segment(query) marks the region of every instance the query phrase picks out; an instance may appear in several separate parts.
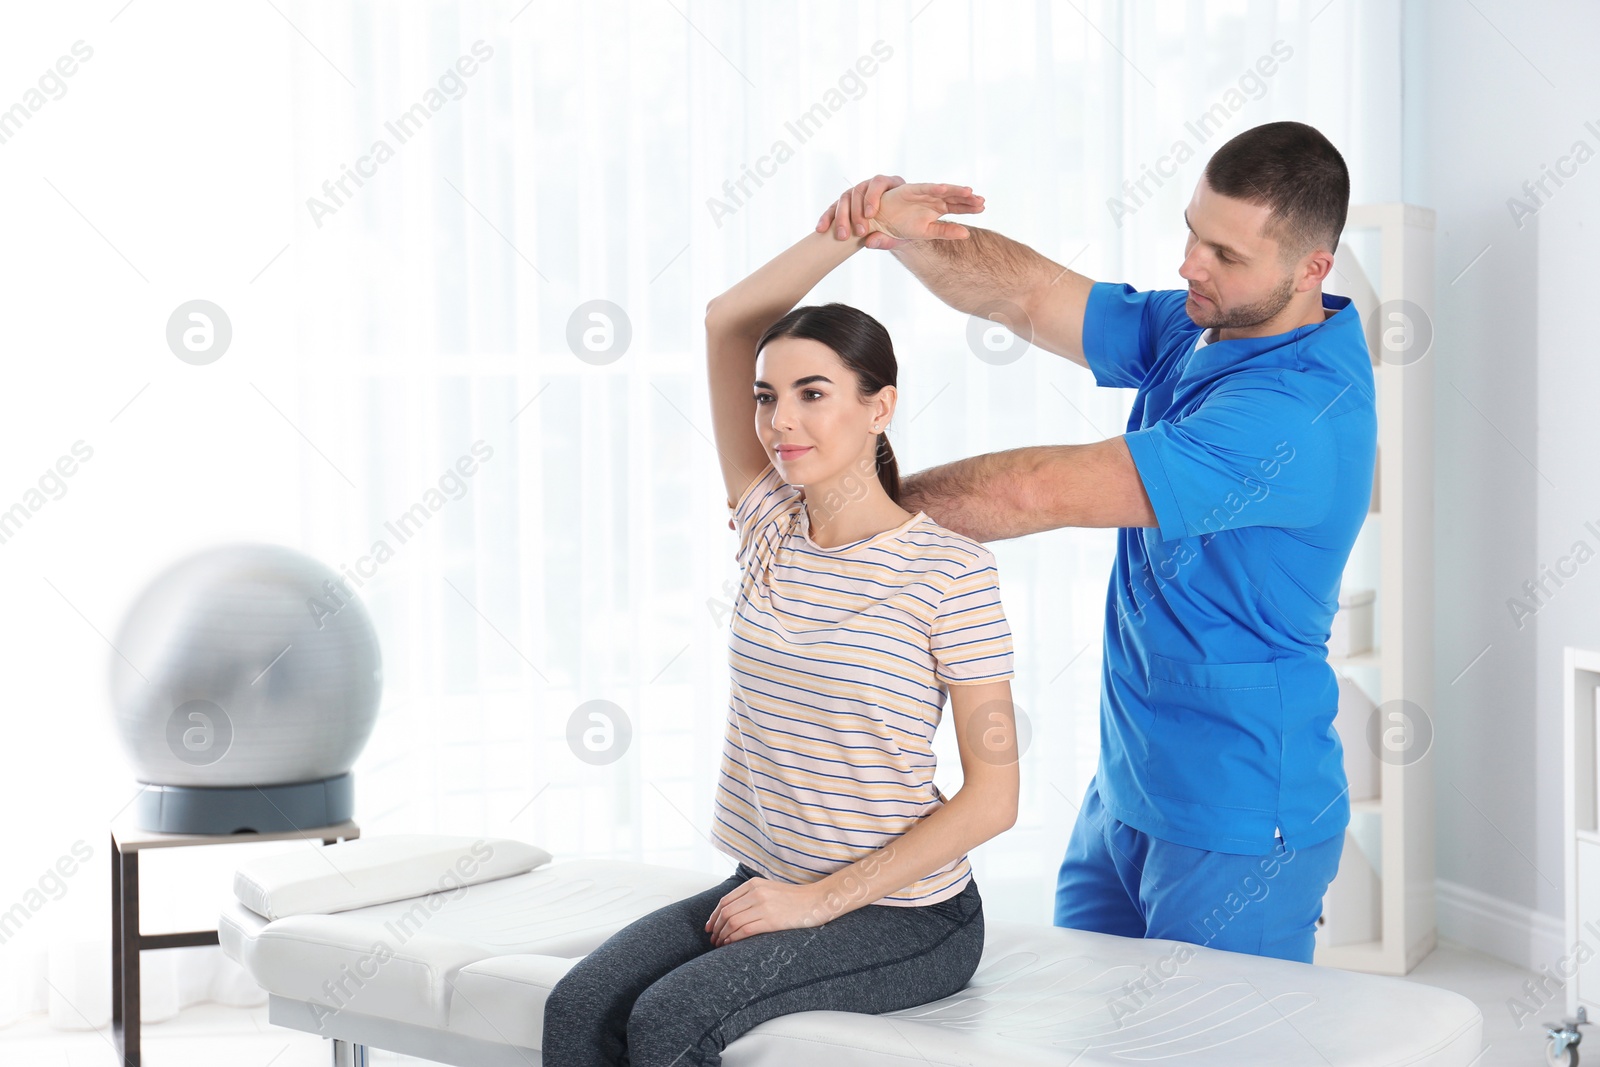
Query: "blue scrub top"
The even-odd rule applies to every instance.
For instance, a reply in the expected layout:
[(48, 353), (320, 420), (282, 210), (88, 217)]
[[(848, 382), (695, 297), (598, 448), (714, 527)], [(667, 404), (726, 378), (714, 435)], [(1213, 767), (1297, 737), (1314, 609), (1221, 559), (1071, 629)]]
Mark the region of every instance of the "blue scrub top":
[(1267, 337), (1196, 343), (1202, 331), (1186, 314), (1184, 290), (1138, 292), (1126, 284), (1096, 283), (1089, 297), (1082, 335), (1086, 360), (1099, 386), (1138, 389), (1124, 436), (1160, 526), (1121, 529), (1106, 605), (1098, 791), (1110, 815), (1159, 839), (1213, 851), (1253, 855), (1269, 851), (1279, 830), (1289, 848), (1312, 844), (1343, 832), (1350, 819), (1341, 745), (1331, 725), (1337, 708), (1337, 679), (1325, 657), (1343, 569), (1369, 507), (1374, 473), (1377, 421), (1371, 356), (1352, 300), (1324, 294), (1325, 321)]

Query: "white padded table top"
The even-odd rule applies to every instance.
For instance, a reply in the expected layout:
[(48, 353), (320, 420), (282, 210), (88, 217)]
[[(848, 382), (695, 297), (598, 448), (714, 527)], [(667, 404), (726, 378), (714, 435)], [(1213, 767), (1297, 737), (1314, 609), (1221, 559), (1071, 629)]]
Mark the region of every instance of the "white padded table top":
[[(1193, 1065), (1326, 1064), (1332, 1067), (1467, 1067), (1480, 1052), (1482, 1017), (1475, 1004), (1460, 995), (1416, 983), (1161, 941), (989, 921), (983, 960), (967, 989), (942, 1001), (880, 1016), (841, 1012), (806, 1012), (768, 1021), (729, 1045), (722, 1058), (727, 1067), (760, 1067), (827, 1062), (830, 1067), (883, 1067), (887, 1065), (1099, 1065), (1171, 1060)], [(576, 860), (444, 893), (328, 915), (297, 915), (269, 922), (237, 905), (222, 915), (222, 949), (277, 997), (333, 1009), (369, 1023), (428, 1028), (519, 1049), (537, 1064), (544, 997), (575, 960), (634, 918), (717, 883), (721, 876), (634, 863)]]
[(325, 915), (295, 915), (269, 922), (235, 902), (219, 918), (219, 941), (225, 953), (240, 963), (269, 992), (357, 1013), (435, 1026), (447, 1025), (452, 981), (464, 966), (523, 953), (569, 960), (582, 956), (634, 919), (720, 882), (720, 877), (652, 865), (603, 861), (575, 861), (441, 893)]
[(1454, 993), (1404, 981), (1157, 940), (1145, 940), (1049, 927), (987, 922), (984, 957), (977, 972), (962, 993), (921, 1007), (879, 1016), (826, 1012), (800, 1013), (766, 1022), (727, 1047), (725, 1067), (769, 1067), (825, 1061), (832, 1067), (927, 1063), (1073, 1067), (1165, 1061), (1209, 1067), (1294, 1064), (1375, 1067), (1470, 1065), (1480, 1053), (1482, 1017), (1475, 1003)]

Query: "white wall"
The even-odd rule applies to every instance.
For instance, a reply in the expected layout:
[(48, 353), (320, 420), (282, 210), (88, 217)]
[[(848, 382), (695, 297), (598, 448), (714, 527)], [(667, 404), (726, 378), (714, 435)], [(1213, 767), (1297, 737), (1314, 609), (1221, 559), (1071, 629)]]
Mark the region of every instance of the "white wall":
[[(1593, 235), (1571, 228), (1579, 214), (1600, 218), (1600, 162), (1590, 161), (1536, 205), (1522, 189), (1581, 140), (1600, 153), (1600, 138), (1583, 124), (1600, 118), (1600, 86), (1591, 45), (1600, 37), (1600, 7), (1578, 2), (1521, 7), (1492, 0), (1462, 5), (1410, 0), (1405, 7), (1404, 197), (1437, 210), (1436, 418), (1438, 871), (1441, 934), (1473, 943), (1536, 970), (1562, 956), (1561, 649), (1566, 644), (1600, 648), (1600, 561), (1581, 568), (1519, 624), (1507, 604), (1523, 587), (1583, 539), (1600, 552), (1600, 537), (1583, 529), (1586, 519), (1600, 527), (1600, 447), (1592, 403), (1600, 378), (1582, 333)], [(1515, 196), (1538, 210), (1520, 225), (1506, 202)]]

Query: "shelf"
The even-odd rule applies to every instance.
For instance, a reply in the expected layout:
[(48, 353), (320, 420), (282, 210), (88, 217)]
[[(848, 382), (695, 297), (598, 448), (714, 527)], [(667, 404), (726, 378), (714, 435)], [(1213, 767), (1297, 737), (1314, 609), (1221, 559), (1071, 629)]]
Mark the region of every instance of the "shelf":
[(1383, 943), (1381, 939), (1335, 946), (1317, 945), (1314, 951), (1314, 964), (1321, 966), (1327, 966), (1370, 973), (1379, 970), (1384, 961)]
[[(1600, 725), (1600, 653), (1568, 646), (1563, 649), (1563, 784), (1564, 922), (1567, 944), (1581, 944), (1600, 919), (1600, 895), (1595, 892), (1597, 861), (1600, 857), (1600, 833), (1595, 830), (1600, 776), (1597, 772), (1597, 729)], [(1579, 966), (1564, 990), (1567, 1014), (1574, 1014), (1581, 1004), (1594, 1004), (1600, 987), (1592, 966)]]
[[(1339, 290), (1351, 298), (1367, 334), (1378, 420), (1372, 492), (1341, 586), (1374, 589), (1372, 634), (1382, 645), (1357, 654), (1326, 656), (1341, 681), (1340, 715), (1353, 716), (1339, 726), (1348, 775), (1366, 796), (1382, 782), (1381, 798), (1349, 801), (1352, 822), (1340, 868), (1326, 894), (1315, 962), (1344, 969), (1404, 976), (1436, 943), (1433, 762), (1379, 763), (1365, 748), (1375, 709), (1402, 698), (1427, 709), (1433, 702), (1433, 507), (1433, 385), (1440, 356), (1432, 348), (1390, 350), (1387, 330), (1403, 323), (1400, 316), (1431, 315), (1434, 299), (1433, 214), (1406, 204), (1350, 205), (1346, 227), (1352, 239), (1337, 247)], [(1348, 945), (1324, 946), (1326, 932), (1357, 939)], [(1360, 690), (1363, 700), (1345, 707), (1351, 686)]]
[(1336, 946), (1325, 946), (1319, 943), (1315, 948), (1313, 964), (1365, 973), (1399, 975), (1407, 974), (1434, 950), (1438, 943), (1436, 930), (1430, 927), (1417, 942), (1410, 946), (1403, 959), (1392, 958), (1381, 940), (1354, 943)]

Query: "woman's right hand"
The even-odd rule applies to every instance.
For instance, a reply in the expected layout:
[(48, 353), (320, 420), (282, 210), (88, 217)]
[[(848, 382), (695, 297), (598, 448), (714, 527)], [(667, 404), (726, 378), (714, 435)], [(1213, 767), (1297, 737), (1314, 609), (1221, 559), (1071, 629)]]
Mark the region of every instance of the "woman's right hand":
[(929, 239), (963, 239), (970, 235), (965, 227), (955, 223), (939, 221), (941, 215), (952, 213), (978, 213), (984, 209), (984, 198), (972, 193), (971, 187), (937, 183), (906, 184), (899, 176), (879, 175), (843, 192), (837, 203), (825, 210), (816, 227), (817, 232), (824, 232), (832, 226), (836, 240), (866, 234), (866, 247), (878, 249), (893, 249), (908, 240)]

